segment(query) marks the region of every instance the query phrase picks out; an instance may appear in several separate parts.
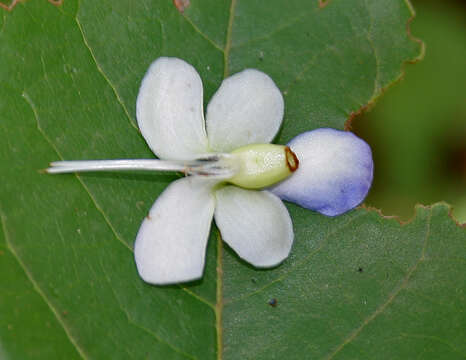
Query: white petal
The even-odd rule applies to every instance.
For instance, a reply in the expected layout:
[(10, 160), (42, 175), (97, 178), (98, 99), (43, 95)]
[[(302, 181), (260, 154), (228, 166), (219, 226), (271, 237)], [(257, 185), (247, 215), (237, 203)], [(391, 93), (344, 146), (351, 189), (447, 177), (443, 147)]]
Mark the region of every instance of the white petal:
[(172, 183), (158, 198), (151, 209), (148, 216), (144, 220), (137, 235), (134, 251), (137, 268), (142, 279), (149, 283), (156, 284), (168, 284), (195, 280), (202, 276), (204, 265), (205, 251), (215, 206), (215, 199), (212, 192), (213, 182), (197, 177), (186, 177)]
[(299, 160), (299, 168), (288, 178), (270, 189), (275, 194), (285, 200), (294, 202), (301, 206), (321, 213), (328, 216), (335, 216), (343, 213), (353, 208), (361, 203), (367, 194), (371, 185), (373, 176), (373, 161), (370, 147), (361, 139), (349, 132), (326, 128), (322, 128), (301, 134), (291, 140), (288, 144)]
[(223, 240), (243, 259), (257, 267), (269, 267), (277, 265), (287, 257), (291, 249), (294, 235), (291, 218), (285, 206), (279, 198), (267, 191), (261, 191), (247, 190), (232, 186), (226, 186), (216, 192), (217, 203), (215, 211), (215, 221), (220, 230)]
[(139, 127), (147, 143), (157, 156), (164, 159), (175, 159), (184, 160), (193, 158), (193, 155), (205, 153), (208, 147), (203, 114), (203, 91), (202, 82), (196, 70), (186, 62), (176, 58), (161, 57), (152, 63), (142, 82), (137, 99), (137, 118)]
[(223, 151), (228, 152), (245, 145), (256, 143), (268, 143), (272, 141), (281, 126), (284, 110), (284, 102), (280, 91), (269, 76), (257, 70), (247, 69), (224, 80), (218, 90), (212, 98), (207, 108), (207, 130), (210, 148), (215, 151)]

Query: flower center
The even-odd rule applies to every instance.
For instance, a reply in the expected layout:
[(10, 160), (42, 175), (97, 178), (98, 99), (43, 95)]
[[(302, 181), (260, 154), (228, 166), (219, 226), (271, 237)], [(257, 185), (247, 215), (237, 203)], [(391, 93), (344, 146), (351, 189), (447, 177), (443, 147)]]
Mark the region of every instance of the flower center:
[(238, 186), (250, 189), (256, 189), (270, 186), (283, 180), (292, 174), (299, 167), (299, 160), (289, 147), (281, 145), (267, 144), (252, 144), (234, 150), (231, 154), (236, 161), (238, 167), (233, 177), (227, 181)]

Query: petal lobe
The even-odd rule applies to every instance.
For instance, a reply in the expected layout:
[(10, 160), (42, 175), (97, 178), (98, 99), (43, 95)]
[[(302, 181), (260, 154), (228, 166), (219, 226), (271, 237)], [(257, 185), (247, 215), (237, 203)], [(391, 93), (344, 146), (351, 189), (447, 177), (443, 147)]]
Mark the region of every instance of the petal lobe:
[(212, 188), (215, 183), (196, 177), (186, 177), (171, 183), (158, 198), (150, 210), (149, 214), (144, 220), (137, 235), (134, 250), (135, 258), (138, 271), (143, 280), (149, 283), (163, 285), (196, 280), (202, 276), (204, 265), (205, 252), (215, 205), (215, 199), (212, 193)]
[(203, 91), (202, 82), (196, 70), (190, 65), (182, 60), (175, 58), (160, 57), (151, 64), (142, 82), (139, 92), (136, 105), (138, 125), (146, 141), (155, 154), (162, 159), (171, 159), (184, 160), (191, 159), (198, 154), (206, 153), (208, 148), (203, 112)]
[(228, 152), (243, 146), (256, 143), (268, 143), (272, 141), (281, 126), (284, 110), (284, 102), (280, 91), (271, 78), (264, 73), (254, 69), (247, 69), (224, 80), (218, 90), (212, 98), (207, 108), (206, 120), (209, 145), (213, 151)]
[(271, 267), (277, 265), (287, 258), (292, 246), (294, 236), (292, 222), (287, 209), (279, 198), (267, 191), (246, 190), (233, 186), (227, 186), (216, 191), (217, 205), (215, 211), (215, 221), (220, 230), (223, 240), (243, 259), (257, 267)]
[(357, 137), (352, 133), (328, 128), (322, 128), (301, 134), (290, 141), (288, 145), (296, 154), (300, 162), (298, 170), (291, 176), (270, 189), (275, 194), (282, 199), (293, 202), (305, 208), (317, 211), (328, 216), (336, 216), (350, 210), (360, 204), (366, 196), (371, 186), (373, 175), (373, 162), (370, 147), (361, 139)]

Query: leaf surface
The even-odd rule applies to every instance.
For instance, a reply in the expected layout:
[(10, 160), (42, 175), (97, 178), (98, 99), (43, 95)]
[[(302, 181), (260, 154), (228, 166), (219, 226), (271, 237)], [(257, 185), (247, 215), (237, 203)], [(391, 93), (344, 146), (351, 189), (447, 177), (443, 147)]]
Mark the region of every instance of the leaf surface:
[(134, 113), (139, 84), (149, 64), (158, 56), (176, 56), (193, 64), (203, 78), (206, 104), (224, 77), (248, 67), (258, 68), (271, 76), (284, 94), (286, 110), (284, 125), (276, 142), (285, 143), (302, 131), (324, 126), (342, 128), (349, 116), (381, 94), (381, 90), (400, 78), (402, 63), (419, 57), (421, 47), (409, 37), (405, 27), (412, 15), (409, 5), (401, 0), (387, 2), (332, 0), (325, 5), (300, 1), (230, 1), (194, 0), (181, 14), (171, 1), (82, 1), (64, 0), (62, 4), (44, 1), (19, 2), (11, 11), (0, 10), (0, 85), (0, 153), (3, 184), (0, 193), (1, 234), (0, 239), (0, 356), (7, 359), (120, 358), (204, 359), (359, 358), (413, 358), (459, 358), (465, 354), (464, 339), (464, 231), (450, 220), (446, 204), (418, 210), (416, 220), (405, 226), (362, 208), (332, 220), (289, 204), (297, 237), (290, 259), (274, 270), (258, 271), (240, 261), (230, 250), (221, 244), (216, 228), (211, 231), (204, 279), (191, 284), (163, 287), (146, 285), (137, 275), (131, 250), (137, 230), (153, 201), (177, 175), (95, 174), (49, 176), (37, 172), (51, 161), (65, 159), (153, 158), (137, 128)]

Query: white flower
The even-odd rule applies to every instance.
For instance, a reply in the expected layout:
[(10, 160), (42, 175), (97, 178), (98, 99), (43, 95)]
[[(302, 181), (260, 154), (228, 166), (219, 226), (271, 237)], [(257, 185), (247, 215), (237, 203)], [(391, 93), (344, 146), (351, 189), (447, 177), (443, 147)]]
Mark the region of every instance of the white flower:
[[(293, 242), (293, 231), (291, 219), (286, 208), (280, 199), (268, 191), (249, 190), (232, 185), (218, 186), (224, 180), (213, 177), (189, 176), (172, 183), (158, 198), (140, 227), (135, 244), (135, 259), (140, 276), (147, 282), (154, 284), (168, 284), (194, 280), (202, 277), (206, 247), (212, 220), (214, 218), (224, 240), (240, 257), (257, 267), (269, 267), (277, 265), (288, 256)], [(205, 123), (203, 112), (203, 91), (201, 79), (193, 67), (180, 59), (172, 58), (159, 58), (150, 67), (143, 80), (137, 100), (137, 120), (143, 136), (156, 155), (161, 159), (186, 160), (200, 157), (206, 154), (230, 152), (245, 145), (269, 143), (275, 136), (281, 125), (284, 109), (282, 94), (268, 75), (256, 70), (248, 69), (225, 79), (209, 103)]]
[[(203, 274), (206, 246), (213, 217), (224, 240), (241, 258), (257, 267), (272, 267), (283, 261), (291, 250), (294, 235), (290, 216), (280, 198), (329, 216), (339, 215), (355, 207), (365, 198), (372, 182), (373, 166), (371, 151), (366, 143), (351, 133), (332, 129), (318, 129), (301, 134), (290, 141), (289, 147), (268, 144), (275, 136), (281, 125), (284, 109), (282, 94), (268, 75), (256, 70), (247, 69), (224, 80), (208, 105), (205, 122), (203, 112), (203, 89), (201, 79), (193, 67), (180, 59), (163, 57), (156, 60), (150, 67), (142, 82), (137, 101), (137, 119), (141, 132), (151, 149), (162, 160), (115, 160), (63, 161), (51, 163), (48, 173), (60, 173), (82, 171), (129, 170), (182, 171), (189, 175), (170, 184), (154, 203), (137, 234), (134, 251), (138, 272), (145, 281), (154, 284), (169, 284), (190, 281), (200, 278)], [(268, 190), (255, 190), (269, 186)]]

